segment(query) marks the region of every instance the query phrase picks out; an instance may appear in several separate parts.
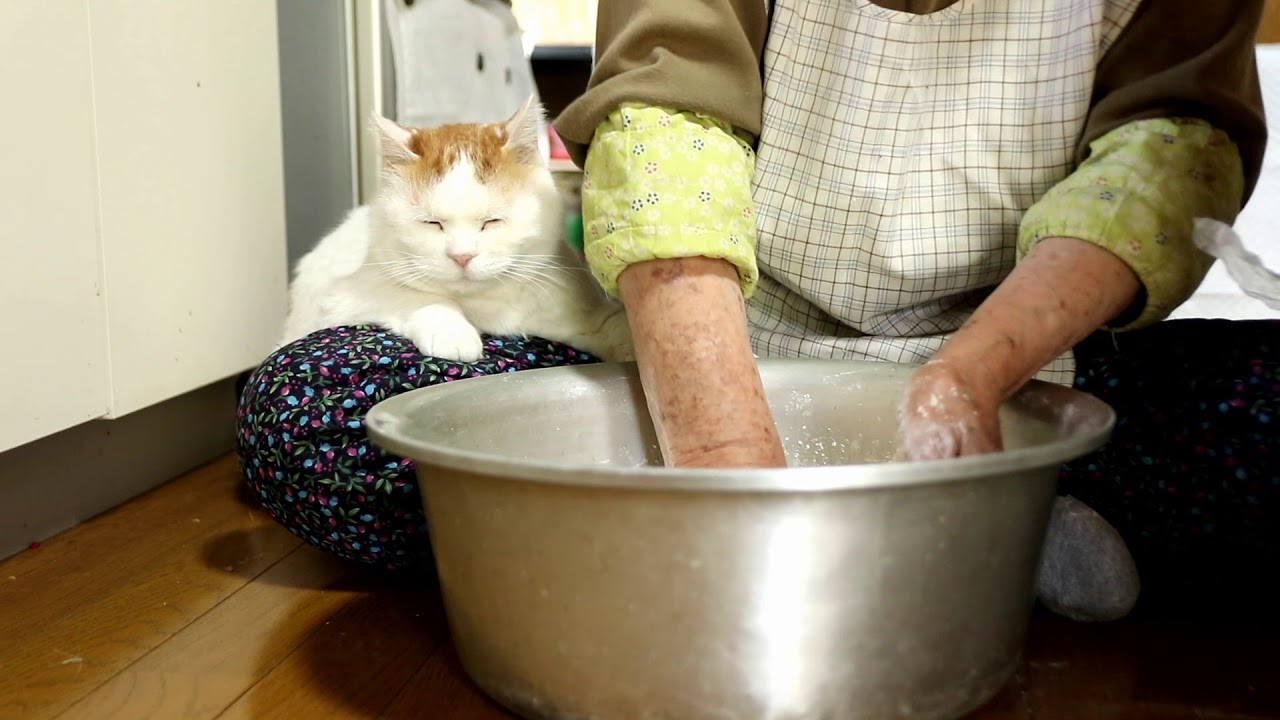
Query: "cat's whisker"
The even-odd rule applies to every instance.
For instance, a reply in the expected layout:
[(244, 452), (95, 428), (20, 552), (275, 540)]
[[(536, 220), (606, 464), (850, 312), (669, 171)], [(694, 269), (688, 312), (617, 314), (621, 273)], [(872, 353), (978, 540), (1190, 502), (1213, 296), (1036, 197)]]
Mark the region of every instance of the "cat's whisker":
[(414, 270), (418, 269), (422, 267), (416, 258), (408, 258), (404, 259), (379, 262), (369, 262), (364, 264), (364, 266), (378, 268), (380, 272), (391, 270), (409, 269)]
[(562, 264), (566, 261), (563, 256), (551, 254), (514, 254), (508, 257), (514, 260), (521, 261), (528, 261), (555, 264)]
[(385, 268), (380, 271), (381, 276), (394, 281), (398, 281), (402, 278), (407, 277), (415, 273), (416, 271), (409, 268)]
[(404, 265), (399, 267), (385, 268), (381, 270), (383, 276), (394, 282), (401, 284), (409, 284), (424, 280), (430, 280), (435, 279), (434, 273), (427, 269), (415, 266)]
[(379, 272), (386, 274), (399, 274), (405, 272), (417, 272), (421, 268), (415, 264), (407, 262), (395, 262), (379, 268)]
[(510, 265), (521, 268), (529, 268), (554, 271), (569, 272), (575, 272), (584, 270), (584, 268), (577, 268), (560, 265), (545, 264), (518, 262), (512, 262)]
[(513, 280), (517, 282), (525, 284), (539, 291), (549, 300), (552, 298), (551, 292), (552, 290), (545, 281), (532, 277), (505, 270), (498, 274), (499, 280)]
[(524, 272), (524, 270), (538, 270), (539, 273), (549, 273), (556, 272), (557, 268), (553, 268), (553, 266), (541, 265), (532, 265), (525, 263), (508, 263), (507, 266), (513, 270), (517, 270), (517, 272)]
[[(552, 301), (554, 297), (551, 290), (540, 284), (536, 283), (532, 283), (532, 285), (542, 296), (547, 301)], [(528, 282), (527, 279), (521, 282)]]
[(428, 274), (418, 273), (391, 278), (393, 282), (403, 285), (415, 285), (425, 281), (433, 281), (437, 279)]
[(515, 269), (514, 275), (520, 277), (535, 278), (549, 285), (556, 286), (563, 286), (564, 279), (536, 269), (525, 268)]
[(569, 272), (585, 272), (587, 268), (574, 267), (551, 263), (529, 262), (518, 259), (512, 259), (509, 265), (521, 269), (535, 269), (548, 271)]
[[(535, 285), (530, 285), (531, 288), (539, 293), (542, 298), (546, 300), (551, 300), (551, 296), (546, 289)], [(517, 278), (506, 278), (505, 280), (513, 281), (519, 284), (527, 284)]]
[(515, 259), (544, 260), (550, 260), (560, 262), (564, 261), (564, 256), (557, 254), (544, 254), (522, 253), (514, 253), (509, 256)]

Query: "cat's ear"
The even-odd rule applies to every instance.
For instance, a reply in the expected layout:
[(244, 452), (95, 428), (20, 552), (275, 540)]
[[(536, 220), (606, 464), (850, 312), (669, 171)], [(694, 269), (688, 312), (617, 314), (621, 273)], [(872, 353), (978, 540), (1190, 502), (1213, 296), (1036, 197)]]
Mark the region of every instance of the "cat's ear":
[(524, 105), (506, 122), (505, 129), (507, 138), (504, 148), (523, 164), (537, 164), (541, 162), (541, 138), (544, 131), (545, 113), (543, 106), (531, 95)]
[(398, 164), (417, 159), (416, 153), (411, 149), (409, 144), (412, 136), (412, 132), (395, 122), (375, 113), (373, 117), (373, 123), (379, 135), (382, 155), (385, 164)]

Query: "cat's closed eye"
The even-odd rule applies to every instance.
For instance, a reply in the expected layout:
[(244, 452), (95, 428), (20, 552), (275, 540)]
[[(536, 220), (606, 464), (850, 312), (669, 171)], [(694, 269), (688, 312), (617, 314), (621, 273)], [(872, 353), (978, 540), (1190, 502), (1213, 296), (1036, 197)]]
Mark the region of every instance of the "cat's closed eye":
[(438, 230), (443, 231), (444, 229), (443, 223), (439, 221), (427, 219), (424, 219), (420, 221), (433, 228)]
[(495, 229), (503, 224), (503, 220), (499, 218), (494, 218), (485, 221), (482, 225), (482, 230), (486, 230)]

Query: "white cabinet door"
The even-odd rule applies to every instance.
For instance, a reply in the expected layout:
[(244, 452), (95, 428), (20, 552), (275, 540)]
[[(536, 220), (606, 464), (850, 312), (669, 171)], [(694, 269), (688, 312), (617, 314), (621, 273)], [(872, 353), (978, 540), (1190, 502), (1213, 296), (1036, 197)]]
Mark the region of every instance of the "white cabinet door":
[(253, 0), (90, 0), (104, 260), (113, 394), (110, 416), (119, 416), (254, 367), (275, 345), (285, 313), (287, 273), (275, 2)]
[(0, 346), (0, 378), (3, 382), (4, 411), (0, 415), (0, 451), (102, 415), (109, 406), (107, 339), (101, 281), (94, 134), (93, 79), (91, 74), (88, 9), (85, 0), (47, 2), (4, 0), (0, 2)]

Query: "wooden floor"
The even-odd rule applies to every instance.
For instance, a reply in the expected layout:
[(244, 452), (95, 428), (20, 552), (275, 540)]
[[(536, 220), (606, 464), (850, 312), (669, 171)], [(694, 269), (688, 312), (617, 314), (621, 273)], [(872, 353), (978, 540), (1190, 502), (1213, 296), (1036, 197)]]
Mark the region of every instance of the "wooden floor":
[[(0, 719), (163, 718), (443, 718), (453, 720), (495, 720), (511, 717), (487, 702), (465, 679), (451, 650), (434, 586), (394, 584), (303, 545), (243, 498), (234, 464), (224, 459), (0, 564)], [(1085, 627), (1037, 615), (1023, 668), (1005, 693), (975, 717), (983, 720), (1084, 719), (1280, 718), (1280, 633), (1248, 618), (1219, 615), (1190, 621), (1174, 613), (1152, 612), (1118, 624)]]

